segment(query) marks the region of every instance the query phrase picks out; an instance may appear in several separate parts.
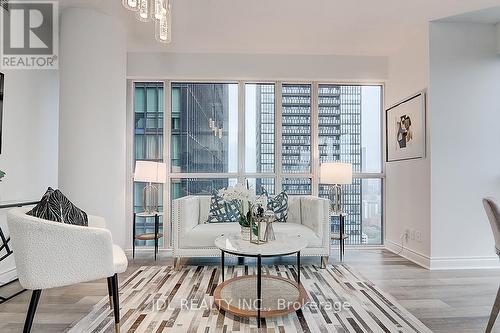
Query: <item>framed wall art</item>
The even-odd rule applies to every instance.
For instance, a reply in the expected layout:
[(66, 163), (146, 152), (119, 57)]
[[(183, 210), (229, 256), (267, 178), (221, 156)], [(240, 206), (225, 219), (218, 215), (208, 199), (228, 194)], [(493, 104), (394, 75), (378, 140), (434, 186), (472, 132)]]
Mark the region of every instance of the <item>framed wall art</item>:
[(426, 91), (422, 91), (392, 106), (386, 110), (386, 161), (388, 162), (424, 158), (426, 153)]

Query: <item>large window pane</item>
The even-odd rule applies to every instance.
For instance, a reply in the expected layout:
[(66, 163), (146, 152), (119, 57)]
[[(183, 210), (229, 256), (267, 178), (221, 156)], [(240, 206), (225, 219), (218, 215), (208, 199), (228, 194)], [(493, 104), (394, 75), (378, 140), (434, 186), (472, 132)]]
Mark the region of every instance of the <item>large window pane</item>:
[(362, 86), (362, 114), (361, 125), (362, 129), (361, 133), (362, 145), (362, 172), (371, 173), (377, 173), (382, 172), (382, 154), (381, 131), (382, 95), (382, 86)]
[(238, 127), (238, 84), (206, 83), (172, 83), (172, 126), (171, 130), (172, 172), (191, 173), (224, 173), (237, 171)]
[[(162, 82), (134, 82), (134, 160), (163, 161), (163, 145), (164, 101), (164, 86)], [(134, 182), (133, 189), (133, 208), (134, 212), (143, 212), (143, 207), (142, 201), (143, 195), (143, 188), (148, 184), (140, 182)], [(154, 218), (136, 218), (136, 233), (140, 234), (154, 232)], [(154, 203), (147, 203), (158, 205), (158, 210), (163, 213), (163, 185), (158, 183), (158, 202)], [(154, 241), (144, 241), (136, 240), (136, 246), (146, 245), (150, 246), (154, 245)], [(160, 217), (160, 234), (163, 229), (163, 217)], [(159, 239), (160, 247), (163, 243), (163, 238)]]
[[(381, 130), (380, 123), (381, 101), (381, 86), (374, 86), (320, 84), (318, 91), (318, 124), (319, 130), (318, 139), (320, 158), (321, 162), (341, 161), (353, 164), (353, 172), (357, 173), (366, 172), (381, 172)], [(353, 179), (352, 185), (344, 185), (343, 197), (344, 210), (347, 214), (345, 231), (349, 235), (348, 244), (362, 244), (367, 242), (367, 236), (363, 231), (362, 205), (363, 183), (362, 179)], [(320, 185), (318, 194), (322, 197), (328, 197), (328, 187)], [(338, 232), (338, 219), (332, 218), (332, 232)]]
[(270, 173), (274, 172), (275, 155), (275, 95), (274, 84), (246, 84), (245, 91), (245, 171), (255, 173)]
[(363, 179), (362, 184), (362, 230), (363, 244), (382, 244), (382, 179)]
[(311, 86), (306, 84), (282, 84), (282, 167), (283, 173), (310, 173), (311, 157)]

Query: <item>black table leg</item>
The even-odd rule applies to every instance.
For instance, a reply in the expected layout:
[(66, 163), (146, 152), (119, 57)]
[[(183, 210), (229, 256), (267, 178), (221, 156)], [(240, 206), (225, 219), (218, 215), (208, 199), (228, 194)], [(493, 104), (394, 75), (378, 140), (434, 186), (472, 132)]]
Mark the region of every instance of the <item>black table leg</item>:
[(340, 233), (339, 248), (339, 254), (340, 262), (344, 261), (343, 260), (343, 256), (344, 234), (344, 218), (343, 214), (340, 214), (339, 218), (340, 222), (340, 228), (339, 235)]
[(158, 242), (159, 224), (159, 215), (157, 214), (155, 214), (155, 233), (154, 238), (155, 250), (154, 248), (155, 253), (154, 257), (156, 262), (157, 257), (158, 247)]
[(225, 258), (225, 252), (221, 250), (221, 272), (222, 282), (224, 282), (224, 268), (225, 264), (224, 260), (225, 262), (224, 256)]
[(300, 251), (298, 251), (297, 254), (297, 282), (300, 286), (301, 281), (300, 283), (300, 274), (301, 276), (300, 271), (301, 267), (300, 262)]
[(135, 259), (135, 250), (136, 234), (136, 214), (134, 211), (133, 216), (133, 259)]
[(261, 326), (261, 291), (262, 293), (261, 286), (261, 255), (258, 255), (257, 260), (257, 324), (259, 329)]

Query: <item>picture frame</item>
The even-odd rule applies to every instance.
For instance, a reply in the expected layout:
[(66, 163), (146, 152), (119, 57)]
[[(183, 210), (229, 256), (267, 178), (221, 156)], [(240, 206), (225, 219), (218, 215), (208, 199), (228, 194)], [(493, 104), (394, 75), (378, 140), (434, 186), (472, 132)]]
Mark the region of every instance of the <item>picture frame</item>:
[(385, 110), (386, 140), (386, 162), (391, 162), (425, 158), (426, 154), (426, 91), (423, 90), (397, 103)]

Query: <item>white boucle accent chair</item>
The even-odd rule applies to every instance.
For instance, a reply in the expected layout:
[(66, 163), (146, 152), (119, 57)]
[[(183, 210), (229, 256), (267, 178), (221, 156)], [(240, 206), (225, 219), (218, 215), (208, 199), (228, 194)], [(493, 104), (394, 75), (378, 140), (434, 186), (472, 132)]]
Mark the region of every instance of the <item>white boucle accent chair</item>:
[(116, 332), (120, 332), (119, 298), (117, 274), (125, 272), (129, 263), (123, 251), (119, 246), (113, 244), (110, 231), (105, 229), (106, 223), (102, 217), (88, 215), (88, 227), (78, 226), (45, 220), (31, 216), (25, 214), (30, 208), (23, 207), (10, 210), (7, 215), (7, 221), (9, 229), (19, 282), (25, 288), (33, 291), (23, 332), (30, 332), (39, 299), (43, 289), (65, 286), (99, 279), (107, 278), (110, 301), (110, 305), (114, 310)]
[[(188, 196), (173, 200), (173, 252), (176, 262), (176, 270), (182, 266), (182, 259), (188, 257), (220, 257), (220, 250), (215, 247), (214, 242), (217, 237), (223, 234), (240, 233), (240, 225), (236, 222), (206, 223), (209, 215), (211, 196)], [(308, 241), (308, 247), (300, 252), (303, 256), (320, 256), (323, 267), (327, 264), (330, 251), (330, 207), (329, 200), (313, 196), (288, 196), (288, 217), (287, 222), (277, 222), (273, 224), (274, 232), (289, 235), (292, 240), (295, 235), (300, 235)]]

